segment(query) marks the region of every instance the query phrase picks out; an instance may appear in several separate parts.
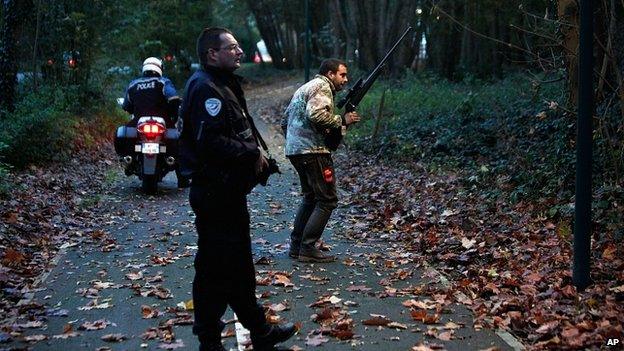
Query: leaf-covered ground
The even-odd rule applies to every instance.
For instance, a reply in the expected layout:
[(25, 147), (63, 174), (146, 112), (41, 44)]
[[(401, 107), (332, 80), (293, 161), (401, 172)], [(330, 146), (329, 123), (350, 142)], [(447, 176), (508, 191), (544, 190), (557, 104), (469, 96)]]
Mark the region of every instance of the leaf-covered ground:
[(510, 204), (500, 200), (490, 205), (464, 176), (457, 174), (431, 175), (417, 164), (388, 165), (361, 155), (350, 153), (341, 158), (342, 185), (348, 194), (343, 201), (356, 225), (348, 227), (346, 234), (356, 240), (383, 236), (390, 243), (399, 243), (402, 251), (416, 254), (446, 274), (450, 279), (455, 300), (470, 307), (474, 313), (476, 325), (504, 328), (510, 331), (532, 349), (572, 349), (585, 347), (598, 348), (605, 345), (609, 337), (622, 339), (624, 316), (624, 262), (622, 258), (622, 247), (608, 241), (593, 245), (592, 286), (582, 293), (577, 292), (571, 282), (571, 237), (563, 230), (538, 215), (529, 203)]
[(25, 171), (14, 174), (12, 180), (14, 187), (9, 197), (0, 201), (0, 216), (2, 220), (0, 226), (0, 320), (13, 319), (33, 309), (42, 308), (37, 304), (17, 304), (22, 300), (26, 300), (38, 287), (32, 288), (46, 271), (59, 249), (65, 248), (68, 240), (91, 235), (99, 227), (98, 204), (102, 191), (107, 186), (107, 177), (112, 164), (110, 157), (112, 146), (106, 144), (98, 151), (86, 152), (76, 156), (65, 165), (55, 165), (43, 168), (32, 167)]

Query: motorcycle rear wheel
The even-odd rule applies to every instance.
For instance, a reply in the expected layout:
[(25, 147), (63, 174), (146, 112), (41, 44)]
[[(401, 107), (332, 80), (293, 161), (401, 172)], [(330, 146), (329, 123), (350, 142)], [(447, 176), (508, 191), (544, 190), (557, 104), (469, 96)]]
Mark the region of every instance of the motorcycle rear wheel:
[(149, 195), (153, 195), (157, 192), (157, 188), (158, 180), (156, 176), (157, 175), (143, 175), (142, 186), (143, 191), (147, 194)]

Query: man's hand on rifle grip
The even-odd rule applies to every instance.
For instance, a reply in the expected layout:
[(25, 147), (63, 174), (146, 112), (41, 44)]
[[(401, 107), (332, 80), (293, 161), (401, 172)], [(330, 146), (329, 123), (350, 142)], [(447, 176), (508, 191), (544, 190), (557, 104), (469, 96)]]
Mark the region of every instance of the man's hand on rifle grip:
[(352, 111), (354, 112), (348, 112), (344, 114), (344, 117), (345, 123), (347, 126), (355, 123), (360, 121), (361, 118), (360, 117), (357, 113), (358, 112)]

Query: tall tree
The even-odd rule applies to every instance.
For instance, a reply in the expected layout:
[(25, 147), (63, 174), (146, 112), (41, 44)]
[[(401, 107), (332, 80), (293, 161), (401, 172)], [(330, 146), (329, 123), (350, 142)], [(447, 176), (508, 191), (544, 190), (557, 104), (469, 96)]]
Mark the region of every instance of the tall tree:
[(572, 104), (576, 104), (577, 99), (578, 81), (578, 63), (577, 56), (579, 41), (579, 17), (578, 4), (576, 0), (558, 0), (558, 15), (560, 30), (562, 37), (562, 44), (567, 71), (567, 83), (569, 100)]
[(16, 47), (18, 39), (19, 27), (24, 21), (29, 8), (33, 5), (28, 1), (2, 0), (2, 12), (3, 18), (0, 36), (0, 96), (3, 96), (0, 100), (0, 110), (13, 111), (15, 102), (15, 93), (17, 81), (17, 72), (18, 68), (17, 49)]

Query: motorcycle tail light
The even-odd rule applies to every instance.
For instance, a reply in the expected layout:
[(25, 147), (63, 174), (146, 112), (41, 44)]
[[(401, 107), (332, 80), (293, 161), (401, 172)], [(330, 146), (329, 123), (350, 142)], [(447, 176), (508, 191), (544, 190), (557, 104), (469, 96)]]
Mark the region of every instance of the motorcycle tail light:
[(145, 123), (138, 126), (138, 128), (139, 132), (144, 134), (149, 138), (154, 137), (160, 134), (164, 133), (165, 129), (163, 125), (158, 123)]

